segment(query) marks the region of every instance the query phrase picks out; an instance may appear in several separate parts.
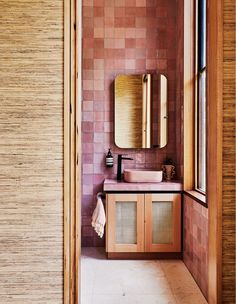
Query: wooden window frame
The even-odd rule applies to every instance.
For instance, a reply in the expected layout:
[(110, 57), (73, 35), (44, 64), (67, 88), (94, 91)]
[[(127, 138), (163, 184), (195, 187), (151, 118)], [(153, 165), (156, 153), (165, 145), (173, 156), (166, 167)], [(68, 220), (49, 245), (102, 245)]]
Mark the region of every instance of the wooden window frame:
[[(207, 98), (208, 102), (207, 107), (207, 182), (206, 186), (207, 190), (206, 200), (208, 204), (208, 234), (209, 238), (208, 243), (208, 304), (221, 304), (222, 290), (222, 118), (223, 96), (223, 1), (215, 0), (208, 1), (207, 46), (208, 47), (207, 68), (208, 75), (207, 82)], [(184, 0), (184, 108), (183, 112), (184, 134), (184, 154), (183, 161), (184, 165), (183, 188), (185, 192), (191, 192), (192, 197), (194, 194), (194, 176), (194, 110), (194, 84), (195, 80), (194, 75), (194, 45), (193, 41), (194, 25), (194, 0)]]
[[(200, 76), (205, 72), (207, 73), (207, 34), (206, 32), (205, 49), (205, 63), (200, 64), (199, 59), (199, 52), (201, 56), (201, 61), (204, 53), (202, 50), (202, 44), (200, 44), (199, 37), (199, 0), (195, 0), (194, 7), (194, 13), (195, 25), (194, 29), (195, 33), (194, 32), (195, 54), (194, 56), (195, 60), (195, 87), (194, 89), (195, 93), (194, 100), (195, 106), (195, 111), (194, 118), (195, 116), (194, 135), (195, 152), (194, 159), (194, 190), (202, 194), (202, 195), (206, 195), (206, 168), (207, 166), (205, 157), (205, 188), (204, 190), (199, 187), (199, 96)], [(206, 98), (207, 103), (207, 75), (206, 76), (206, 84), (205, 88)], [(207, 138), (207, 121), (206, 123), (205, 137)], [(206, 23), (207, 21), (207, 6), (206, 8)], [(206, 0), (206, 7), (207, 5), (207, 0)], [(207, 116), (207, 113), (204, 114)], [(205, 149), (206, 152), (206, 146)]]

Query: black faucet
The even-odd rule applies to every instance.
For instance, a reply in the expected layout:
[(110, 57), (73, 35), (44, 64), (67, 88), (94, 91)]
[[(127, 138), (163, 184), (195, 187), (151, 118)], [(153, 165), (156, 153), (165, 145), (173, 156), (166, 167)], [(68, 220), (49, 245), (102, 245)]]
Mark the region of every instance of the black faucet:
[(117, 180), (120, 181), (122, 180), (122, 160), (133, 160), (133, 158), (123, 156), (122, 154), (118, 154), (118, 158), (117, 169)]

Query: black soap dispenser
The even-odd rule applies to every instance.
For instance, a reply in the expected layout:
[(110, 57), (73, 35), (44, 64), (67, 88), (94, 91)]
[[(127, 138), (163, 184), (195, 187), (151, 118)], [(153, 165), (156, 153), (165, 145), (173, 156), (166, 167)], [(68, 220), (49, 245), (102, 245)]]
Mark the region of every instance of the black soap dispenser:
[(109, 150), (106, 156), (106, 167), (113, 167), (113, 156), (111, 152), (111, 151), (110, 147)]

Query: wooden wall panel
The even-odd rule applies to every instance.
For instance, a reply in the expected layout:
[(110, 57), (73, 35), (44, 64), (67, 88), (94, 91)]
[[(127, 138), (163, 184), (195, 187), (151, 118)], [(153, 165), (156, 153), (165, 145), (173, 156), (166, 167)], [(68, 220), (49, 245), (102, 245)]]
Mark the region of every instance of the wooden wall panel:
[(0, 124), (0, 276), (0, 303), (30, 304), (35, 303), (59, 304), (63, 302), (63, 0), (0, 0)]
[(223, 182), (222, 227), (222, 303), (235, 303), (235, 266), (235, 218), (236, 214), (235, 195), (235, 174), (236, 170), (235, 161), (235, 144), (236, 140), (235, 115), (236, 111), (235, 104), (235, 77), (236, 57), (235, 46), (236, 42), (235, 37), (235, 31), (236, 27), (235, 18), (236, 14), (235, 7), (236, 5), (234, 0), (224, 0), (224, 26), (223, 24), (224, 31), (223, 35), (224, 39), (223, 54)]

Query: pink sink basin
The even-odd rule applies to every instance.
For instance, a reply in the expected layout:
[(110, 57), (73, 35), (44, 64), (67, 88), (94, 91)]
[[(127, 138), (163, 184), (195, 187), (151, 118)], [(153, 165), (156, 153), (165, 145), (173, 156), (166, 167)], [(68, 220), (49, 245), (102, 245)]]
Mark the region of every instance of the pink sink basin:
[(138, 183), (136, 182), (143, 183), (147, 182), (150, 183), (155, 183), (162, 182), (162, 171), (158, 171), (141, 169), (124, 169), (124, 181), (131, 183)]

